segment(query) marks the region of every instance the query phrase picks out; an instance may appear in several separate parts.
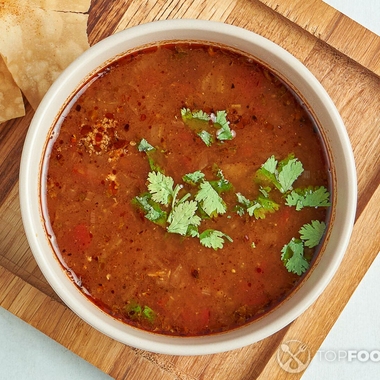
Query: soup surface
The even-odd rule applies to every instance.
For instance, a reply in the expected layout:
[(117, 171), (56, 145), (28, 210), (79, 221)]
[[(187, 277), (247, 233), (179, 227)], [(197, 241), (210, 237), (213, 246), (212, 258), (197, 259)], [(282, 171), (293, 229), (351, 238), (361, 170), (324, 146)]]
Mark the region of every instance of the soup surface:
[(330, 203), (328, 162), (319, 133), (310, 115), (292, 91), (270, 71), (250, 58), (224, 48), (188, 43), (162, 45), (142, 50), (118, 59), (93, 77), (70, 103), (52, 134), (46, 153), (46, 187), (47, 223), (57, 255), (71, 278), (92, 301), (112, 316), (137, 327), (163, 334), (191, 336), (215, 333), (232, 329), (252, 321), (275, 307), (291, 293), (312, 265), (325, 231)]

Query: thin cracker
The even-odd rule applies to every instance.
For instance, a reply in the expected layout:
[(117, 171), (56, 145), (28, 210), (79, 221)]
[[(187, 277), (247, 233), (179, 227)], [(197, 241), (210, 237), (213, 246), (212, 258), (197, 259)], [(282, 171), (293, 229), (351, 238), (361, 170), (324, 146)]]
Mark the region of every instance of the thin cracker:
[(6, 3), (9, 6), (23, 8), (40, 8), (46, 10), (58, 11), (67, 12), (71, 12), (86, 13), (89, 9), (92, 0), (7, 0)]
[[(36, 109), (48, 89), (61, 72), (84, 51), (89, 48), (87, 32), (87, 25), (88, 15), (80, 13), (75, 13), (47, 10), (37, 7), (32, 8), (15, 6), (6, 4), (0, 11), (0, 51), (3, 56), (8, 69), (17, 85), (22, 91), (32, 107)], [(10, 0), (10, 2), (20, 4), (25, 0)], [(39, 0), (33, 0), (34, 4)]]
[(25, 115), (25, 111), (22, 94), (20, 90), (14, 81), (11, 74), (7, 68), (5, 63), (3, 59), (0, 54), (0, 123), (7, 121), (14, 118), (20, 117)]

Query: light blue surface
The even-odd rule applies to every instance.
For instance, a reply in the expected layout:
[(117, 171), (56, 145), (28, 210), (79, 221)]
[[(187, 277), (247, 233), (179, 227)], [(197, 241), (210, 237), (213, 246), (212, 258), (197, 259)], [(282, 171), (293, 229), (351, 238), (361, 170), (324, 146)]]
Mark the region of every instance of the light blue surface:
[(303, 375), (301, 380), (318, 380), (322, 379), (345, 380), (376, 380), (380, 378), (380, 258), (380, 252), (356, 290), (340, 316), (311, 362)]
[(89, 379), (94, 380), (109, 380), (111, 378), (61, 345), (29, 325), (6, 310), (0, 307), (0, 379), (13, 380), (52, 380), (85, 380)]
[(322, 0), (328, 4), (355, 21), (364, 26), (371, 31), (375, 33), (380, 36), (380, 0), (359, 0), (361, 1), (353, 0)]

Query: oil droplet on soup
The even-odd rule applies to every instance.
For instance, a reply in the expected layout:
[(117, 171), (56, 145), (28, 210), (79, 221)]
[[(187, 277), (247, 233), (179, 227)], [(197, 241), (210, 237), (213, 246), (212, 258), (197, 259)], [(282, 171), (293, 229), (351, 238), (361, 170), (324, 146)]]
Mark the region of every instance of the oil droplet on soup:
[[(216, 333), (236, 328), (255, 320), (283, 302), (302, 281), (318, 255), (318, 244), (311, 248), (299, 229), (312, 221), (328, 222), (330, 203), (297, 209), (288, 199), (306, 204), (304, 189), (330, 189), (329, 164), (324, 145), (315, 123), (303, 104), (289, 87), (269, 70), (249, 57), (225, 48), (199, 44), (177, 43), (157, 46), (130, 54), (110, 64), (90, 80), (69, 103), (60, 119), (46, 153), (46, 223), (54, 236), (56, 255), (87, 297), (106, 312), (128, 324), (161, 334), (191, 336)], [(302, 170), (286, 188), (287, 172), (296, 167), (302, 163)], [(265, 162), (268, 174), (266, 178), (258, 175)], [(289, 242), (300, 244), (292, 251), (284, 248)]]

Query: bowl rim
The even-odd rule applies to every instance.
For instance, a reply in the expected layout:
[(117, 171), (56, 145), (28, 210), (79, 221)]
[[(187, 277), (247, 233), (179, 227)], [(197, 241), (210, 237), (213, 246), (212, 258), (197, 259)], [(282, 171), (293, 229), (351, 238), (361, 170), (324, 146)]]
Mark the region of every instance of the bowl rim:
[[(339, 266), (348, 245), (355, 218), (357, 195), (357, 182), (354, 158), (349, 138), (341, 117), (333, 102), (321, 84), (309, 70), (296, 58), (277, 44), (247, 29), (216, 21), (185, 19), (155, 21), (138, 25), (117, 33), (99, 42), (86, 51), (64, 70), (48, 91), (34, 115), (25, 140), (20, 167), (19, 188), (21, 213), (25, 231), (32, 252), (43, 274), (54, 290), (69, 308), (85, 321), (99, 331), (118, 341), (137, 348), (159, 353), (175, 355), (200, 355), (218, 353), (243, 347), (261, 340), (279, 331), (298, 317), (317, 299), (331, 280)], [(298, 88), (301, 84), (310, 91), (312, 100), (328, 111), (330, 121), (334, 126), (332, 137), (337, 143), (340, 155), (334, 159), (334, 164), (338, 163), (341, 176), (347, 190), (339, 196), (336, 212), (342, 222), (333, 234), (330, 251), (322, 259), (306, 283), (288, 300), (278, 309), (268, 314), (268, 318), (264, 318), (240, 328), (223, 333), (199, 337), (177, 337), (157, 335), (136, 329), (121, 322), (114, 320), (88, 301), (91, 305), (83, 306), (84, 296), (71, 281), (60, 267), (61, 273), (57, 273), (57, 259), (45, 254), (47, 248), (42, 216), (39, 207), (39, 198), (41, 159), (40, 154), (48, 137), (40, 139), (41, 131), (49, 131), (58, 111), (57, 104), (62, 104), (78, 87), (78, 79), (91, 75), (104, 61), (105, 51), (109, 58), (124, 55), (123, 47), (128, 48), (130, 41), (140, 41), (139, 46), (154, 39), (162, 40), (161, 35), (175, 35), (175, 40), (189, 40), (189, 32), (195, 39), (210, 42), (223, 41), (227, 38), (231, 43), (225, 44), (244, 51), (241, 47), (247, 44), (260, 50), (264, 60), (279, 59), (279, 65), (275, 70), (291, 72), (295, 79), (294, 85)], [(69, 287), (71, 282), (70, 294), (66, 292), (65, 287)], [(111, 322), (104, 324), (104, 316)]]

